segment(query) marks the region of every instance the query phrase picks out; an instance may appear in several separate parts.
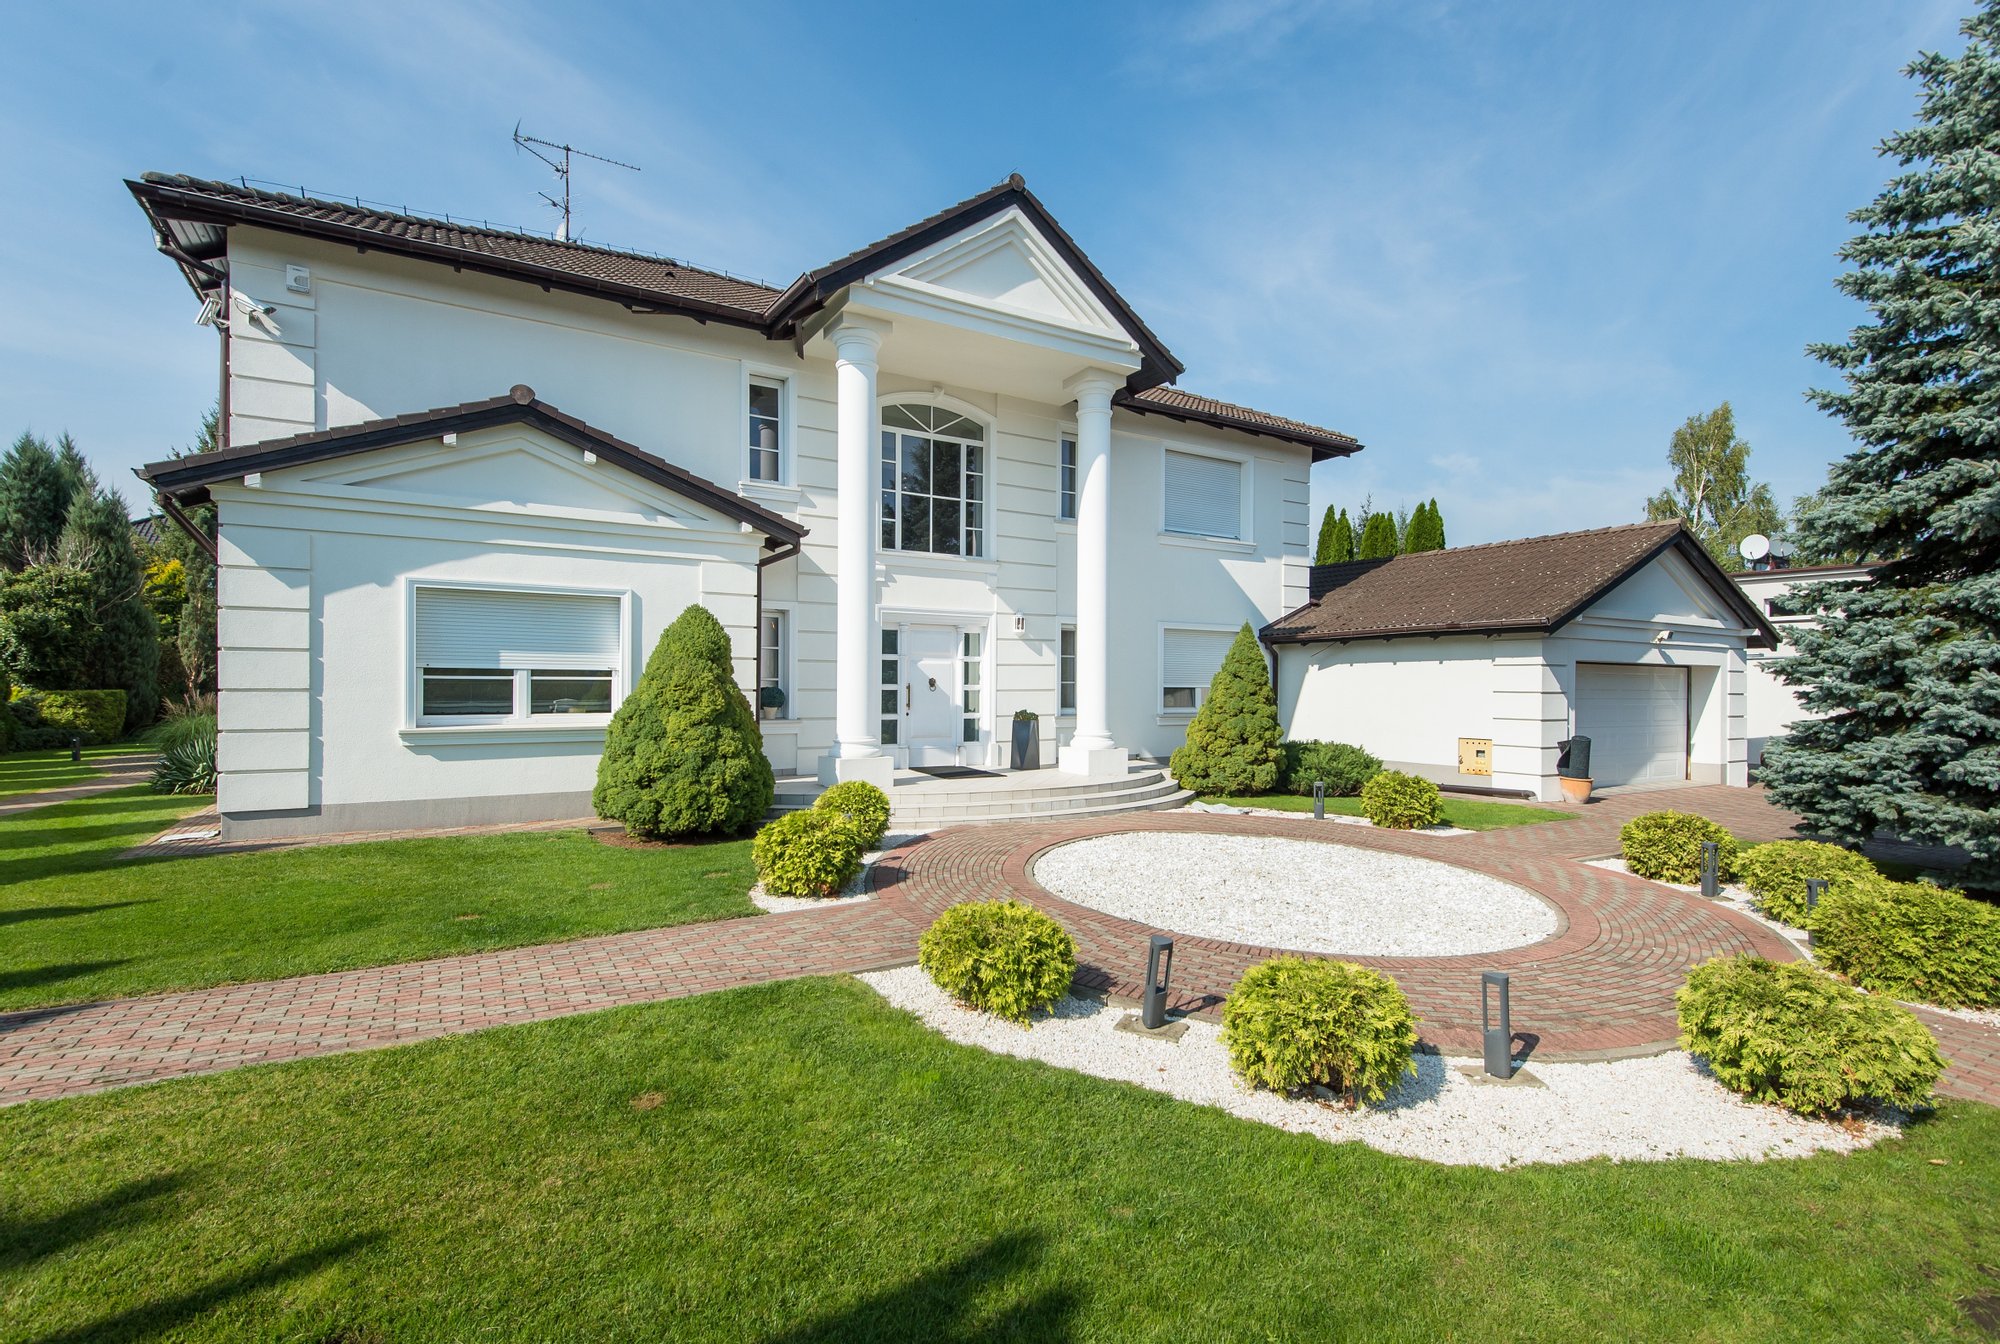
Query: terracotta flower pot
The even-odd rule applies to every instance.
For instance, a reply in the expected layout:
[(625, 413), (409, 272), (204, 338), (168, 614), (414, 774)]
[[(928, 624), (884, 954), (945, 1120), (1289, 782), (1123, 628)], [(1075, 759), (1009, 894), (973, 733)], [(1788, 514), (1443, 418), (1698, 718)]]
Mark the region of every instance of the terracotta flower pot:
[(1574, 804), (1587, 803), (1592, 793), (1594, 781), (1589, 778), (1573, 778), (1559, 775), (1559, 784), (1565, 801)]

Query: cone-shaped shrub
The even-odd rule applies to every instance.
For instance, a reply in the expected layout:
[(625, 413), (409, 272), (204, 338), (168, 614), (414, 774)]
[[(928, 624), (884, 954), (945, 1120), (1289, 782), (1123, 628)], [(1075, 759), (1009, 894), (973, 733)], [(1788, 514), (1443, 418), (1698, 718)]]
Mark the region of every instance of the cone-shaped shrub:
[(1170, 769), (1182, 787), (1199, 793), (1243, 796), (1269, 793), (1278, 783), (1283, 757), (1276, 702), (1265, 659), (1249, 623), (1244, 624), (1212, 682), (1207, 698), (1188, 727), (1185, 744), (1171, 755)]
[(663, 634), (636, 685), (611, 720), (592, 801), (598, 815), (622, 822), (631, 836), (651, 837), (741, 833), (754, 825), (771, 805), (775, 784), (753, 711), (734, 680), (729, 638), (717, 619), (701, 605), (690, 605)]

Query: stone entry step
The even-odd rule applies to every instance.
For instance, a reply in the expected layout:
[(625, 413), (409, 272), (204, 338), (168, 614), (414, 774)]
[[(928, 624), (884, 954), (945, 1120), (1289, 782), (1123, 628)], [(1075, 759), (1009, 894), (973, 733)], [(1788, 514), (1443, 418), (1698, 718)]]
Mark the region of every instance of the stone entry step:
[[(900, 772), (891, 793), (891, 827), (899, 831), (924, 830), (978, 822), (1099, 816), (1124, 811), (1156, 811), (1182, 807), (1195, 796), (1177, 786), (1159, 766), (1136, 765), (1122, 777), (1086, 778), (1049, 770), (996, 774), (981, 778), (941, 780), (911, 772)], [(814, 780), (781, 780), (771, 816), (810, 806), (822, 790)]]

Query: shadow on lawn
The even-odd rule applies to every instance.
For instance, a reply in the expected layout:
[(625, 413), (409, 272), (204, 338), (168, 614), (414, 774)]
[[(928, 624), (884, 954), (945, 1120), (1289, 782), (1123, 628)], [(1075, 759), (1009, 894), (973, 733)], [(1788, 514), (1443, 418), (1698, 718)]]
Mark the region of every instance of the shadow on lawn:
[(1078, 1295), (1067, 1287), (1052, 1288), (1006, 1305), (996, 1312), (973, 1315), (978, 1298), (1002, 1287), (1005, 1281), (1037, 1264), (1046, 1239), (1040, 1232), (1018, 1232), (995, 1238), (970, 1254), (878, 1294), (837, 1315), (810, 1322), (766, 1338), (765, 1344), (831, 1344), (853, 1340), (922, 1340), (929, 1344), (953, 1344), (957, 1341), (1002, 1339), (1061, 1340), (1069, 1338), (1071, 1319), (1079, 1304)]
[(343, 1238), (290, 1256), (263, 1267), (217, 1280), (205, 1286), (162, 1301), (145, 1303), (80, 1326), (39, 1337), (37, 1344), (80, 1344), (84, 1341), (123, 1341), (153, 1338), (167, 1333), (238, 1298), (313, 1273), (381, 1239), (378, 1233)]
[(64, 918), (152, 903), (154, 898), (139, 900), (110, 901), (91, 905), (56, 905), (23, 907), (0, 911), (0, 926), (34, 921)]
[(18, 1270), (53, 1254), (109, 1232), (121, 1232), (159, 1215), (152, 1203), (180, 1188), (186, 1181), (179, 1175), (161, 1175), (130, 1181), (74, 1207), (41, 1219), (0, 1218), (0, 1270)]
[(109, 960), (55, 964), (17, 970), (0, 971), (0, 992), (41, 987), (89, 975), (127, 963), (132, 958), (118, 958)]

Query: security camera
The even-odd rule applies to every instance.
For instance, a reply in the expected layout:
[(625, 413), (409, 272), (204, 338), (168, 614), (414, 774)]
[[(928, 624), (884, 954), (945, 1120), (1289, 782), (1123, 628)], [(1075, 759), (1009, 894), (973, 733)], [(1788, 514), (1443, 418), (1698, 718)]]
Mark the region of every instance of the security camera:
[(1672, 632), (1667, 630), (1662, 630), (1655, 633), (1652, 638), (1652, 642), (1656, 644), (1664, 644), (1670, 640)]

